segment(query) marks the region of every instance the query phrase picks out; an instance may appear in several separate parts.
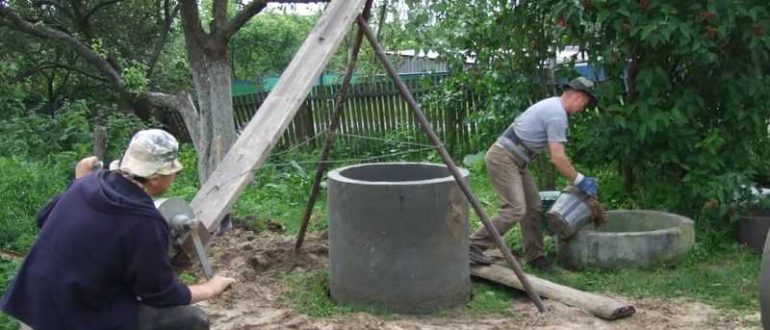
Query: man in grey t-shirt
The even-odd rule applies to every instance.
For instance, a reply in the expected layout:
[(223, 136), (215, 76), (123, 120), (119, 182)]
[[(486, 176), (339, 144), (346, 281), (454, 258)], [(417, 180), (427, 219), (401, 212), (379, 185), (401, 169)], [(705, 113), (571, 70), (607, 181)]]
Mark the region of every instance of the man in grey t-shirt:
[[(531, 106), (514, 120), (514, 121), (489, 149), (485, 159), (487, 171), (501, 205), (497, 213), (492, 219), (492, 223), (500, 234), (504, 235), (516, 222), (521, 221), (524, 251), (524, 259), (530, 266), (547, 272), (551, 267), (543, 252), (543, 239), (541, 223), (541, 202), (536, 184), (526, 166), (537, 153), (548, 150), (552, 162), (559, 173), (590, 195), (595, 196), (598, 190), (598, 183), (596, 178), (585, 176), (577, 172), (566, 155), (564, 145), (567, 141), (568, 116), (581, 112), (590, 104), (595, 103), (594, 82), (584, 77), (578, 77), (565, 86), (562, 96), (544, 99)], [(490, 263), (482, 252), (494, 245), (486, 228), (482, 227), (471, 235), (470, 255), (473, 262), (481, 264)]]

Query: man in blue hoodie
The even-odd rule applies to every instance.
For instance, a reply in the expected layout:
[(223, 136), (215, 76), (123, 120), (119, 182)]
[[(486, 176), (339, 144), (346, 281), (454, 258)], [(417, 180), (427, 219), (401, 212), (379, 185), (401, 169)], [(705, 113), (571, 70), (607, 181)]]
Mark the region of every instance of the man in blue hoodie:
[(190, 304), (217, 296), (235, 281), (231, 278), (216, 276), (204, 284), (187, 286), (178, 281), (168, 260), (169, 240), (169, 227), (154, 205), (152, 198), (165, 193), (182, 167), (177, 158), (179, 144), (172, 135), (162, 130), (151, 129), (138, 132), (132, 139), (122, 159), (118, 170), (89, 173), (88, 168), (98, 159), (91, 157), (81, 160), (76, 169), (76, 179), (69, 189), (43, 208), (38, 217), (40, 233), (17, 275), (8, 288), (0, 303), (2, 310), (36, 330), (67, 329), (209, 329), (206, 314)]

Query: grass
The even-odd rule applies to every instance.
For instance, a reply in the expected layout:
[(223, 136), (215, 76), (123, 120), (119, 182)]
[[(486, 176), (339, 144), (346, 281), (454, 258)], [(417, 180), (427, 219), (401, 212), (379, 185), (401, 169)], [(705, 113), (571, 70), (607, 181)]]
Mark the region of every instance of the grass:
[[(643, 269), (627, 269), (612, 271), (589, 269), (578, 271), (561, 270), (555, 275), (540, 274), (545, 278), (586, 291), (617, 294), (634, 298), (682, 299), (699, 301), (721, 309), (741, 313), (752, 313), (758, 310), (758, 280), (761, 257), (733, 242), (731, 238), (724, 237), (718, 245), (703, 246), (700, 241), (694, 251), (675, 267), (660, 266)], [(315, 171), (316, 152), (303, 151), (272, 158), (257, 173), (252, 183), (244, 191), (233, 210), (235, 217), (257, 231), (264, 229), (268, 221), (280, 223), (290, 236), (297, 232)], [(26, 223), (22, 226), (5, 226), (3, 234), (14, 239), (0, 243), (6, 249), (23, 249), (28, 247), (34, 237), (34, 228), (28, 225), (37, 207), (58, 191), (64, 188), (66, 178), (42, 176), (43, 171), (18, 160), (6, 161), (2, 165), (16, 175), (0, 185), (7, 196), (0, 210), (5, 210), (7, 219), (18, 219)], [(288, 298), (302, 313), (321, 317), (361, 310), (347, 306), (336, 306), (328, 297), (328, 271), (288, 274), (285, 278), (291, 288)], [(485, 282), (473, 282), (473, 298), (467, 306), (460, 308), (470, 313), (506, 313), (514, 294), (509, 289)], [(197, 175), (194, 152), (187, 147), (182, 150), (182, 159), (186, 169), (177, 179), (168, 195), (190, 200), (197, 190)], [(471, 187), (490, 217), (496, 209), (497, 201), (483, 168), (478, 160), (465, 166), (471, 169)], [(326, 230), (326, 191), (322, 188), (311, 219), (310, 231)], [(519, 227), (515, 226), (504, 238), (512, 249), (521, 251)], [(0, 280), (7, 281), (16, 271), (18, 264), (0, 261)], [(27, 203), (21, 207), (16, 207), (18, 186), (24, 186)], [(0, 329), (15, 329), (17, 324), (3, 315), (0, 319)], [(555, 251), (553, 241), (546, 237), (546, 254), (554, 257)], [(477, 216), (470, 211), (471, 230), (480, 226)], [(188, 282), (193, 279), (183, 274), (182, 279)], [(436, 158), (423, 158), (429, 161), (438, 162)], [(334, 169), (344, 164), (333, 164)], [(373, 313), (382, 313), (376, 310), (369, 310)]]
[[(761, 264), (761, 256), (749, 249), (741, 246), (729, 237), (724, 237), (717, 246), (707, 247), (700, 243), (676, 266), (654, 266), (643, 269), (626, 269), (611, 271), (592, 269), (584, 269), (577, 271), (561, 269), (554, 275), (540, 274), (537, 275), (558, 283), (586, 291), (602, 293), (612, 293), (634, 298), (658, 298), (662, 299), (679, 298), (699, 301), (721, 309), (752, 313), (758, 310), (758, 282)], [(480, 178), (484, 173), (477, 170), (473, 174), (472, 186), (490, 216), (494, 215), (496, 204), (495, 195), (485, 176)], [(520, 227), (515, 225), (512, 230), (503, 237), (511, 250), (522, 251)], [(550, 237), (545, 237), (545, 254), (555, 261), (556, 253), (554, 240)], [(471, 228), (478, 228), (481, 224), (476, 215), (471, 212)], [(532, 270), (525, 267), (525, 272)], [(506, 290), (504, 287), (495, 290)]]
[(329, 296), (329, 273), (325, 270), (318, 270), (300, 273), (290, 273), (286, 274), (286, 279), (289, 284), (289, 290), (288, 297), (298, 311), (304, 314), (316, 317), (328, 317), (336, 314), (349, 313), (354, 310), (344, 306), (339, 306), (333, 302)]
[(477, 281), (473, 280), (472, 295), (471, 301), (467, 305), (467, 310), (474, 314), (480, 314), (495, 313), (503, 315), (507, 317), (514, 317), (510, 309), (511, 304), (511, 300), (517, 296), (516, 292), (494, 283), (483, 281)]
[(761, 256), (736, 244), (731, 244), (721, 251), (707, 253), (698, 247), (680, 264), (673, 267), (659, 266), (646, 269), (624, 269), (613, 271), (606, 271), (591, 269), (576, 271), (561, 270), (555, 275), (542, 274), (541, 276), (562, 284), (586, 291), (614, 293), (634, 298), (681, 298), (699, 301), (718, 308), (743, 312), (753, 312), (758, 310), (758, 281), (760, 269)]
[[(726, 237), (721, 245), (708, 249), (700, 244), (677, 266), (655, 266), (644, 269), (625, 269), (613, 271), (590, 269), (575, 271), (561, 269), (555, 274), (538, 274), (544, 278), (585, 291), (616, 294), (633, 298), (650, 298), (665, 299), (676, 298), (699, 301), (721, 309), (744, 313), (755, 312), (758, 308), (758, 280), (761, 256), (741, 246)], [(503, 313), (513, 297), (510, 290), (504, 287), (474, 282), (474, 298), (466, 308), (473, 313)], [(253, 205), (271, 206), (267, 217), (274, 221), (280, 222), (289, 228), (296, 228), (295, 219), (300, 219), (301, 215), (287, 199), (296, 197), (301, 201), (304, 195), (286, 191), (288, 185), (277, 189), (260, 201), (252, 200)], [(304, 292), (301, 300), (296, 292), (292, 300), (299, 309), (308, 311), (309, 315), (326, 316), (350, 311), (346, 309), (340, 310), (329, 301), (326, 289), (301, 288), (296, 282), (291, 282), (295, 291)], [(472, 165), (471, 186), (490, 217), (494, 214), (497, 203), (495, 195), (482, 168)], [(314, 214), (314, 230), (325, 230), (325, 194), (320, 194)], [(504, 238), (513, 250), (522, 251), (519, 226), (515, 226)], [(545, 240), (546, 255), (555, 259), (555, 243), (548, 236)], [(472, 210), (470, 220), (472, 230), (482, 225)], [(323, 278), (315, 277), (313, 283), (319, 283)], [(304, 201), (300, 207), (304, 209)]]
[[(21, 261), (13, 261), (4, 259), (0, 259), (0, 285), (4, 288), (6, 287), (18, 270), (21, 264)], [(3, 313), (0, 313), (0, 330), (15, 330), (19, 328), (19, 323), (13, 319)]]
[[(339, 314), (358, 312), (366, 312), (374, 315), (387, 316), (391, 314), (387, 309), (380, 307), (342, 306), (334, 303), (329, 296), (329, 274), (327, 269), (297, 273), (288, 273), (285, 278), (289, 285), (288, 299), (299, 312), (314, 317), (327, 317)], [(510, 302), (517, 295), (513, 291), (504, 289), (494, 283), (473, 281), (472, 297), (465, 307), (459, 308), (472, 314), (483, 314), (494, 313), (510, 317), (514, 316), (510, 309)], [(452, 309), (453, 313), (458, 310)]]

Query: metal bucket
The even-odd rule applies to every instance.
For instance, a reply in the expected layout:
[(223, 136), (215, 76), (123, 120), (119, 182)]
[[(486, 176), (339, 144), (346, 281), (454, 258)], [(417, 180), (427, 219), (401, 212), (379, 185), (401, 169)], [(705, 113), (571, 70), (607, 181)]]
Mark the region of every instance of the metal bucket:
[(591, 197), (573, 184), (564, 189), (549, 211), (546, 213), (549, 230), (561, 239), (566, 239), (574, 235), (580, 227), (591, 219), (591, 210), (586, 200)]

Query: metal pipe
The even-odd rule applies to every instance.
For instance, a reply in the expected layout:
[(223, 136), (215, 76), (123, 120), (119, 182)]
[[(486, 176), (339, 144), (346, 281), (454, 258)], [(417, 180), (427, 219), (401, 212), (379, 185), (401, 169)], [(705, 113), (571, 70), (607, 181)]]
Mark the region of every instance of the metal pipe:
[(493, 240), (520, 281), (528, 294), (535, 304), (540, 312), (544, 312), (545, 308), (540, 297), (531, 285), (517, 262), (495, 227), (491, 223), (480, 203), (464, 180), (449, 154), (411, 93), (401, 79), (387, 57), (387, 56), (363, 17), (359, 16), (357, 19), (359, 27), (359, 31), (363, 31), (375, 52), (398, 87), (400, 93), (407, 102), (414, 112), (415, 116), (423, 128), (425, 132), (436, 147), (439, 154), (450, 171), (482, 222), (487, 231), (492, 235)]
[[(335, 107), (327, 133), (324, 147), (321, 153), (310, 196), (307, 202), (298, 236), (295, 245), (295, 254), (300, 251), (313, 209), (316, 201), (323, 175), (327, 167), (327, 161), (336, 135), (336, 131), (339, 125), (347, 98), (347, 94), (352, 76), (355, 68), (359, 52), (363, 39), (363, 33), (359, 27), (353, 43), (351, 47), (351, 55), (344, 74), (343, 81), (340, 91), (335, 100)], [(362, 15), (368, 19), (373, 0), (369, 0), (365, 5), (364, 10)]]

